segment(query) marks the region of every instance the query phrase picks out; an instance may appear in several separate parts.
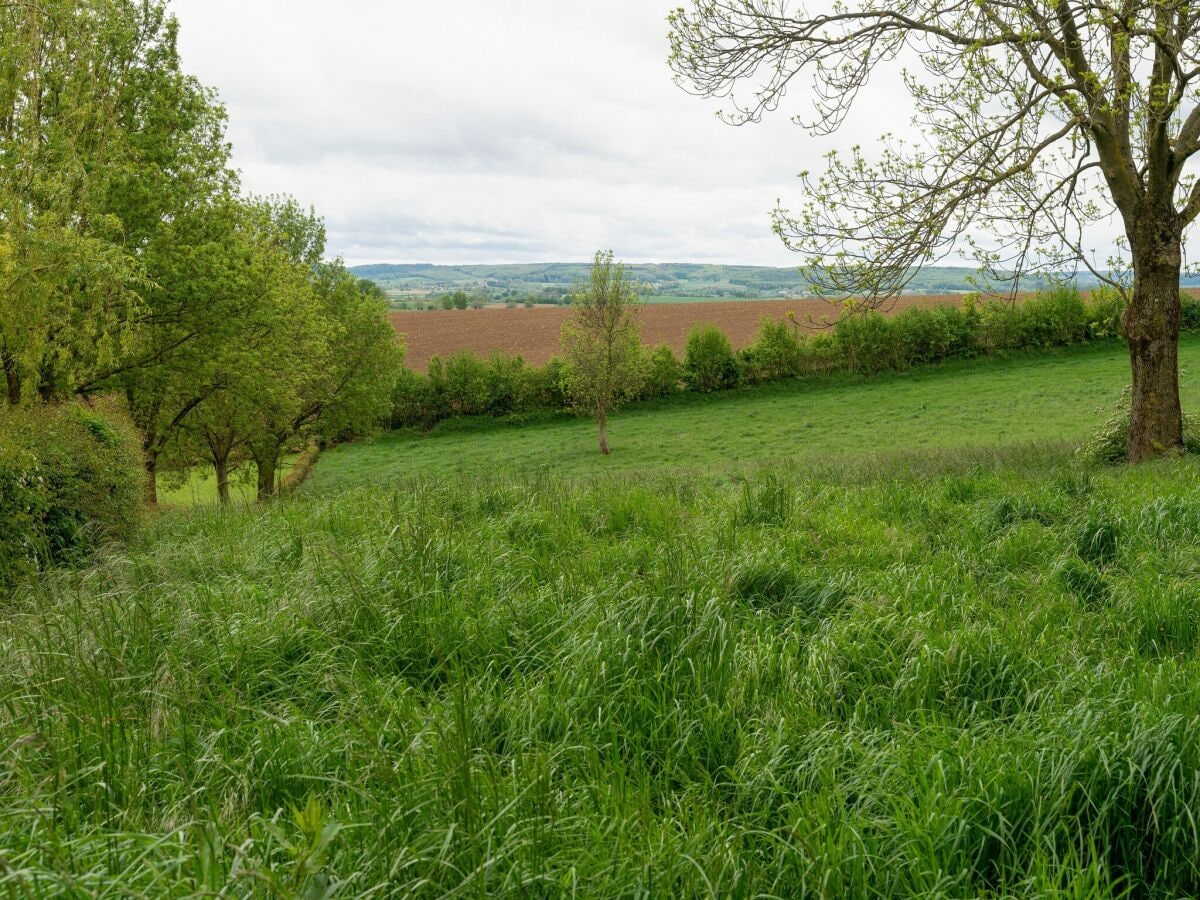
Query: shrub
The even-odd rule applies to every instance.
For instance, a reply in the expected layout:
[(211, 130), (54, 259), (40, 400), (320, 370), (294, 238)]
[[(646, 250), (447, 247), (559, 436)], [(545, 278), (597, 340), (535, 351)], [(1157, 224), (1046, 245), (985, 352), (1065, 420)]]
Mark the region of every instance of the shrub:
[(800, 374), (801, 343), (796, 335), (794, 326), (783, 320), (765, 318), (761, 321), (759, 332), (753, 344), (742, 353), (744, 380), (755, 383), (782, 379)]
[(894, 333), (891, 323), (879, 312), (872, 311), (862, 315), (849, 316), (839, 321), (833, 331), (834, 341), (844, 365), (850, 372), (874, 373), (897, 367), (898, 363)]
[(533, 412), (547, 410), (561, 410), (567, 405), (563, 387), (563, 364), (559, 358), (553, 357), (543, 367), (525, 366), (522, 371), (520, 379), (516, 385), (515, 412)]
[(440, 409), (428, 378), (403, 367), (393, 390), (391, 424), (393, 428), (416, 427), (427, 429), (437, 422), (440, 417)]
[[(1132, 386), (1126, 386), (1116, 407), (1108, 419), (1088, 441), (1077, 450), (1077, 455), (1090, 462), (1116, 464), (1127, 461), (1127, 445), (1131, 416)], [(1184, 412), (1183, 419), (1184, 445), (1187, 453), (1200, 453), (1200, 418)]]
[(1023, 347), (1050, 346), (1070, 344), (1086, 340), (1088, 332), (1088, 314), (1081, 296), (1075, 288), (1059, 287), (1047, 292), (1043, 292), (1017, 306), (1015, 310), (1020, 328), (1019, 345)]
[(1092, 291), (1087, 307), (1088, 311), (1088, 319), (1087, 338), (1093, 340), (1105, 340), (1124, 336), (1122, 318), (1125, 307), (1125, 302), (1120, 292), (1110, 286), (1103, 286)]
[(70, 403), (64, 406), (0, 410), (0, 521), (4, 526), (0, 542), (0, 587), (11, 585), (16, 579), (43, 566), (71, 561), (108, 541), (128, 539), (136, 527), (144, 495), (145, 477), (139, 438), (129, 422), (114, 409), (93, 409)]
[(839, 366), (839, 351), (833, 335), (829, 333), (818, 333), (805, 338), (800, 343), (800, 351), (798, 357), (798, 375), (810, 375), (830, 372)]
[(645, 370), (639, 399), (650, 399), (670, 395), (682, 389), (685, 376), (684, 367), (669, 346), (660, 345), (644, 357)]
[(953, 357), (967, 355), (975, 351), (975, 324), (963, 309), (948, 306), (927, 309), (913, 308), (900, 313), (891, 321), (892, 338), (895, 343), (895, 362), (903, 367), (915, 364), (937, 362)]
[(699, 392), (710, 392), (736, 386), (739, 380), (739, 367), (728, 337), (714, 325), (697, 325), (689, 334), (686, 345), (684, 365), (688, 387)]
[(1183, 330), (1188, 331), (1200, 330), (1200, 299), (1191, 294), (1185, 293), (1181, 295), (1182, 317), (1182, 324)]

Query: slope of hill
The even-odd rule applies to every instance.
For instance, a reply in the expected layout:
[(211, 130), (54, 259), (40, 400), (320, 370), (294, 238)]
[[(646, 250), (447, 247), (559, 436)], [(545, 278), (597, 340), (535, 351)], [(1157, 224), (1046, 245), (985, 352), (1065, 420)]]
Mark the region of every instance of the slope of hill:
[(1195, 549), (1200, 539), (1200, 469), (1192, 459), (1134, 470), (1091, 470), (1021, 453), (873, 472), (830, 465), (825, 476), (777, 468), (736, 480), (721, 476), (427, 478), (303, 496), (267, 506), (163, 518), (131, 548), (114, 548), (84, 570), (54, 573), (7, 605), (0, 627), (0, 746), (7, 747), (1, 838), (9, 896), (534, 897), (1196, 897), (1200, 891), (1195, 811), (1200, 805), (1200, 623)]
[[(490, 419), (450, 421), (427, 435), (406, 430), (389, 433), (375, 441), (337, 447), (324, 455), (310, 486), (325, 489), (441, 474), (470, 477), (498, 473), (560, 473), (577, 476), (616, 471), (653, 473), (737, 468), (790, 458), (802, 470), (821, 460), (871, 457), (881, 451), (953, 450), (1049, 441), (1079, 444), (1103, 422), (1128, 380), (1128, 352), (1116, 343), (1022, 354), (1009, 358), (958, 361), (865, 380), (850, 375), (786, 382), (710, 395), (688, 394), (628, 407), (609, 423), (614, 455), (605, 460), (596, 453), (594, 423), (560, 414), (532, 424), (508, 425)], [(1200, 336), (1184, 336), (1180, 360), (1188, 369), (1200, 365)], [(1200, 384), (1187, 380), (1182, 387), (1185, 409), (1200, 408)]]

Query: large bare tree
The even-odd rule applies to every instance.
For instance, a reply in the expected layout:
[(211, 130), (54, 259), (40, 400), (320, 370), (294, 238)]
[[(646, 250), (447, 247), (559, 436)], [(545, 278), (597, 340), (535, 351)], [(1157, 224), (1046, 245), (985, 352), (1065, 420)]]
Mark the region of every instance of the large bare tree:
[[(969, 245), (991, 273), (1017, 278), (1033, 271), (1060, 273), (1082, 265), (1126, 294), (1124, 322), (1132, 364), (1131, 462), (1182, 448), (1177, 352), (1182, 317), (1179, 287), (1185, 233), (1200, 212), (1200, 186), (1189, 164), (1200, 148), (1200, 5), (1188, 0), (903, 0), (832, 5), (812, 14), (789, 0), (697, 0), (671, 15), (673, 68), (681, 85), (706, 97), (729, 97), (733, 107), (722, 114), (735, 125), (750, 122), (777, 108), (789, 88), (810, 86), (814, 115), (796, 120), (818, 135), (837, 130), (870, 78), (894, 67), (912, 101), (913, 138), (881, 138), (878, 154), (831, 155), (824, 174), (803, 177), (809, 196), (801, 212), (775, 211), (775, 229), (791, 248), (806, 252), (822, 291), (856, 295), (867, 308), (894, 296), (921, 266)], [(1123, 226), (1124, 242), (1114, 258), (1097, 259), (1084, 242), (1115, 215)]]

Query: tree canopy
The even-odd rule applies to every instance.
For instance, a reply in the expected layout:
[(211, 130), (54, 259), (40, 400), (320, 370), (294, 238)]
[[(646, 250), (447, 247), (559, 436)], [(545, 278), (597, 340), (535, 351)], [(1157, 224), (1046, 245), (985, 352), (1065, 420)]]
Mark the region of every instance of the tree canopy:
[(401, 357), (378, 291), (363, 289), (338, 261), (326, 261), (324, 221), (289, 197), (242, 197), (225, 138), (226, 113), (213, 92), (182, 71), (177, 48), (178, 25), (163, 0), (42, 0), (38, 3), (0, 4), (0, 363), (5, 377), (0, 402), (12, 406), (101, 394), (120, 395), (141, 432), (151, 499), (161, 459), (181, 468), (207, 458), (217, 469), (272, 447), (266, 494), (272, 493), (279, 456), (301, 438), (359, 433), (377, 427)]

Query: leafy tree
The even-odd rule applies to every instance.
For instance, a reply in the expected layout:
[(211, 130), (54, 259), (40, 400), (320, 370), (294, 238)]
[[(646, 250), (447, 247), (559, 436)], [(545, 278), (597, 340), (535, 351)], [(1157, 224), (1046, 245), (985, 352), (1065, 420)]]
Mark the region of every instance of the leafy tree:
[(228, 385), (232, 375), (245, 361), (241, 355), (274, 339), (275, 323), (264, 319), (264, 301), (287, 270), (265, 255), (264, 248), (255, 244), (246, 207), (234, 198), (223, 197), (198, 206), (159, 228), (142, 257), (155, 286), (144, 295), (148, 313), (128, 356), (130, 363), (97, 387), (116, 386), (125, 396), (129, 410), (143, 437), (149, 500), (155, 502), (160, 459), (198, 408)]
[(365, 291), (340, 262), (321, 263), (325, 242), (324, 223), (310, 211), (304, 211), (291, 199), (272, 198), (259, 203), (259, 238), (280, 252), (283, 262), (303, 284), (303, 292), (287, 303), (293, 311), (273, 347), (292, 358), (279, 375), (269, 377), (276, 395), (271, 403), (259, 403), (254, 428), (244, 444), (256, 467), (259, 499), (269, 499), (276, 494), (279, 467), (285, 453), (308, 441), (341, 438), (374, 430), (390, 413), (392, 392), (403, 357), (398, 338), (388, 319), (386, 305), (372, 291)]
[[(270, 443), (278, 423), (299, 418), (304, 400), (301, 391), (328, 366), (331, 358), (325, 321), (307, 273), (276, 245), (260, 245), (255, 248), (254, 273), (260, 284), (255, 303), (242, 324), (240, 339), (224, 348), (218, 359), (223, 378), (219, 388), (197, 410), (184, 429), (192, 450), (213, 467), (221, 503), (229, 502), (229, 477), (236, 465), (248, 458), (262, 459), (264, 447)], [(270, 472), (263, 475), (270, 483), (270, 490), (260, 492), (266, 497), (273, 494), (280, 451)]]
[(572, 317), (563, 327), (560, 340), (566, 364), (566, 384), (568, 396), (575, 407), (594, 416), (599, 424), (599, 447), (601, 454), (608, 455), (610, 451), (607, 435), (607, 417), (638, 390), (644, 375), (638, 311), (642, 301), (635, 288), (626, 277), (623, 265), (614, 264), (612, 251), (596, 253), (589, 280), (575, 292)]
[(460, 290), (453, 293), (450, 298), (453, 308), (459, 310), (464, 310), (468, 308), (470, 299), (466, 292)]
[[(810, 198), (800, 215), (778, 209), (774, 225), (786, 244), (811, 256), (812, 275), (825, 292), (859, 294), (868, 309), (899, 292), (921, 267), (965, 241), (979, 247), (984, 236), (995, 241), (976, 253), (991, 276), (1085, 265), (1101, 280), (1129, 293), (1124, 322), (1131, 357), (1132, 387), (1128, 455), (1132, 462), (1183, 448), (1178, 380), (1179, 286), (1184, 235), (1200, 213), (1200, 184), (1190, 163), (1200, 149), (1200, 112), (1196, 89), (1200, 73), (1200, 10), (1185, 0), (1124, 0), (962, 3), (957, 0), (905, 0), (886, 4), (864, 0), (812, 15), (778, 0), (698, 0), (671, 15), (672, 65), (681, 84), (704, 96), (731, 96), (739, 84), (753, 83), (749, 102), (734, 101), (728, 120), (745, 124), (776, 108), (802, 75), (813, 79), (814, 117), (801, 123), (820, 135), (838, 129), (866, 81), (887, 64), (912, 58), (920, 63), (900, 76), (913, 101), (916, 142), (885, 138), (878, 161), (870, 161), (856, 147), (849, 159), (833, 154), (823, 176), (805, 179)], [(1127, 259), (1100, 263), (1085, 250), (1086, 229), (1115, 213), (1124, 225)]]
[(105, 211), (103, 200), (106, 179), (132, 158), (131, 146), (121, 127), (119, 108), (145, 48), (162, 36), (141, 32), (141, 4), (95, 0), (46, 0), (38, 3), (0, 4), (0, 278), (0, 364), (5, 376), (5, 399), (11, 404), (56, 393), (91, 368), (107, 364), (124, 350), (138, 308), (138, 266), (111, 238), (121, 223)]
[(189, 207), (232, 183), (224, 134), (224, 111), (209, 91), (181, 72), (176, 44), (177, 25), (162, 2), (123, 0), (10, 4), (0, 7), (0, 117), (0, 258), (0, 345), (7, 401), (94, 391), (102, 381), (130, 365), (157, 363), (131, 355), (131, 345), (154, 312), (144, 305), (154, 279), (144, 269), (143, 252), (158, 230)]

